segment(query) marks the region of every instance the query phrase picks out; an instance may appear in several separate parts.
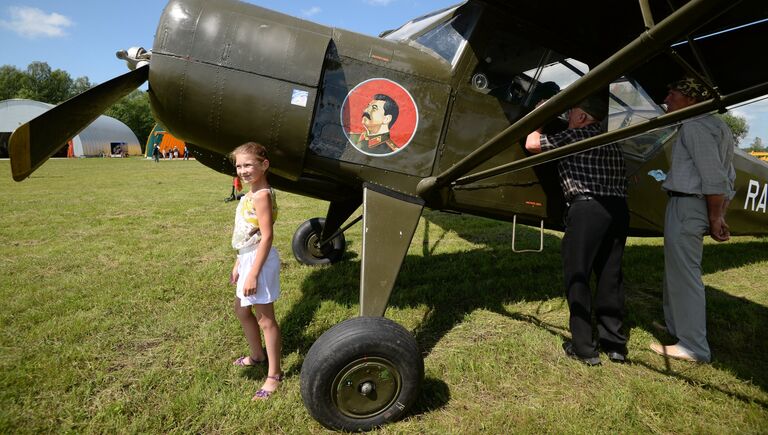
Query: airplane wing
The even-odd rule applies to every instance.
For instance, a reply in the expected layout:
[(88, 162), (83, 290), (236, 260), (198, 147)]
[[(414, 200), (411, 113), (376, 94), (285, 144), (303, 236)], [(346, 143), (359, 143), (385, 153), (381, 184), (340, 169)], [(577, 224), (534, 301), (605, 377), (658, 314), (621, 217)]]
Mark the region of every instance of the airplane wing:
[[(681, 64), (680, 59), (697, 71), (724, 95), (765, 83), (765, 72), (768, 67), (768, 57), (763, 55), (768, 27), (768, 3), (763, 0), (732, 1), (721, 15), (703, 20), (704, 24), (670, 47), (667, 53), (650, 59), (632, 74), (638, 80), (654, 99), (661, 99), (666, 93), (666, 85), (676, 78), (689, 74)], [(556, 0), (525, 1), (485, 0), (487, 4), (509, 12), (516, 21), (509, 27), (520, 29), (560, 53), (567, 53), (594, 66), (607, 59), (655, 25), (690, 3), (702, 3), (707, 0), (661, 0), (617, 1), (585, 0), (576, 2)], [(734, 64), (733, 59), (741, 59), (740, 64)], [(648, 9), (640, 8), (645, 3)]]
[(602, 135), (466, 177), (467, 173), (503, 150), (508, 142), (517, 140), (590, 94), (623, 75), (631, 75), (655, 101), (663, 100), (668, 84), (685, 76), (696, 77), (710, 89), (711, 97), (706, 102), (656, 118), (651, 122), (634, 126), (638, 129), (654, 128), (764, 95), (768, 92), (768, 81), (764, 72), (768, 66), (768, 58), (761, 55), (768, 28), (768, 3), (761, 0), (648, 0), (613, 2), (590, 0), (575, 2), (548, 0), (538, 2), (490, 0), (477, 2), (500, 10), (500, 15), (509, 17), (508, 31), (518, 35), (530, 35), (531, 39), (563, 55), (581, 60), (590, 66), (590, 71), (538, 109), (520, 119), (442, 173), (421, 180), (417, 189), (421, 196), (437, 197), (436, 192), (453, 182), (464, 184), (501, 173), (529, 167), (629, 137), (634, 131), (628, 128)]

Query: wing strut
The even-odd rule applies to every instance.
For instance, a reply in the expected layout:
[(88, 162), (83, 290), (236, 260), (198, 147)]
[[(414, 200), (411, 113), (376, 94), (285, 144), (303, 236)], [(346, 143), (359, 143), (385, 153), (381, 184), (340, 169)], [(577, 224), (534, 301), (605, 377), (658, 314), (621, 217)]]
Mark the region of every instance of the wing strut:
[(651, 10), (649, 0), (639, 0), (639, 2), (646, 30), (651, 29), (655, 24)]
[(722, 107), (734, 104), (764, 95), (768, 92), (768, 82), (726, 96), (721, 99), (713, 98), (674, 112), (669, 113), (632, 126), (599, 135), (546, 152), (534, 155), (503, 165), (460, 178), (454, 182), (458, 185), (465, 185), (504, 173), (511, 172), (527, 168), (582, 152), (624, 139), (651, 129), (664, 127), (691, 117), (703, 114)]
[(671, 41), (679, 39), (739, 3), (731, 0), (692, 0), (658, 24), (645, 32), (633, 41), (597, 66), (575, 82), (565, 90), (552, 98), (545, 104), (534, 110), (494, 137), (443, 173), (422, 179), (417, 186), (418, 194), (423, 197), (434, 195), (436, 190), (443, 188), (494, 156), (507, 147), (511, 141), (516, 141), (565, 110), (600, 89), (607, 88), (608, 84), (627, 71), (635, 69), (651, 57), (667, 50)]

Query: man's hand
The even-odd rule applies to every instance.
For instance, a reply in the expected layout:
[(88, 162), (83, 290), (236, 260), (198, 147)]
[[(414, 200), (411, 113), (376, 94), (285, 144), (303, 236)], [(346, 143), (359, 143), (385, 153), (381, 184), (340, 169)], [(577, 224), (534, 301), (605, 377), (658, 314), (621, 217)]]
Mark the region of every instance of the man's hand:
[(526, 139), (525, 148), (530, 152), (534, 154), (542, 153), (541, 144), (541, 134), (538, 130), (533, 132), (528, 135)]
[(719, 217), (719, 218), (710, 220), (710, 235), (715, 241), (722, 242), (726, 241), (730, 239), (730, 230), (723, 216)]
[(730, 239), (730, 231), (725, 219), (726, 208), (729, 202), (724, 195), (705, 195), (707, 205), (707, 209), (710, 227), (710, 235), (715, 241), (722, 242), (726, 241)]

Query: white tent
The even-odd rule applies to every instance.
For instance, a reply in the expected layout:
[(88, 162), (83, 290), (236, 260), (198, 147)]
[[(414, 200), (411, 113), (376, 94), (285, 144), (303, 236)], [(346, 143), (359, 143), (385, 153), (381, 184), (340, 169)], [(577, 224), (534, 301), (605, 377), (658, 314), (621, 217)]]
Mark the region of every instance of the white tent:
[[(87, 157), (107, 155), (111, 155), (117, 146), (128, 155), (136, 156), (141, 154), (141, 148), (136, 136), (127, 125), (116, 119), (108, 116), (102, 115), (73, 138), (74, 155), (78, 157)], [(14, 130), (25, 123), (54, 107), (53, 105), (32, 100), (18, 99), (0, 101), (0, 145), (4, 145)], [(5, 153), (3, 157), (7, 157), (7, 148)]]

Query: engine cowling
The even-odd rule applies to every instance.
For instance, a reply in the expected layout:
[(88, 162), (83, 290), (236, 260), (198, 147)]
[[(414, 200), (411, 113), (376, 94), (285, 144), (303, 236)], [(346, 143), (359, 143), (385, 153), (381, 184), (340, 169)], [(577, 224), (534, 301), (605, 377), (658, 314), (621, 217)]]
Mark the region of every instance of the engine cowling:
[(177, 137), (217, 153), (226, 154), (236, 146), (247, 141), (257, 141), (268, 147), (273, 173), (295, 181), (301, 174), (309, 137), (325, 57), (332, 33), (331, 29), (255, 6), (231, 0), (171, 0), (164, 10), (155, 35), (149, 79), (150, 101), (155, 116)]

